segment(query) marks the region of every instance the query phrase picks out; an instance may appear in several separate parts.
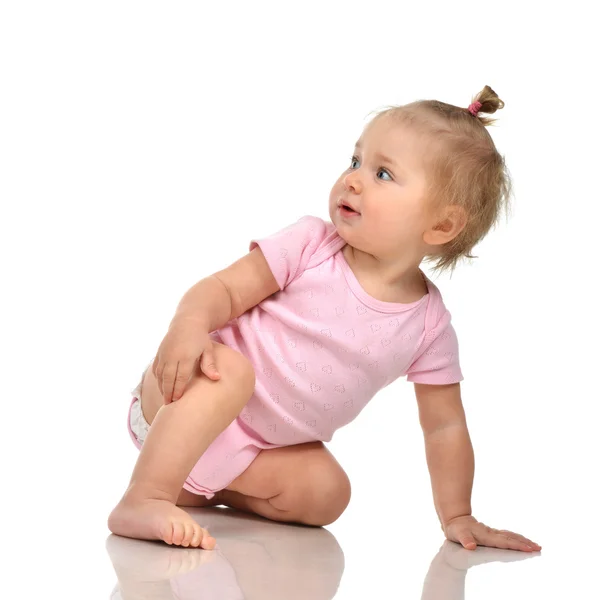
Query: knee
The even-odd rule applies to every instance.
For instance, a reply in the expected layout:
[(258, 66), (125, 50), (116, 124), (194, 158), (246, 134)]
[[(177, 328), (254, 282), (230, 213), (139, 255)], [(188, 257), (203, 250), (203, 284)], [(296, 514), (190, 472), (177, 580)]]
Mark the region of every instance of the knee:
[(213, 349), (215, 365), (220, 374), (220, 379), (212, 380), (197, 368), (196, 375), (190, 382), (181, 399), (202, 406), (205, 394), (213, 394), (228, 407), (236, 414), (245, 406), (253, 394), (255, 386), (255, 375), (253, 366), (247, 358), (235, 350), (222, 344), (214, 342)]
[(310, 525), (323, 526), (333, 523), (343, 514), (349, 504), (351, 497), (351, 485), (348, 476), (340, 467), (330, 473), (326, 471), (313, 478), (313, 483), (316, 482), (310, 491), (310, 497), (304, 499), (303, 507), (303, 522)]
[(255, 386), (255, 374), (254, 369), (250, 361), (243, 355), (239, 352), (227, 346), (214, 342), (215, 360), (216, 365), (221, 375), (220, 381), (230, 385), (234, 388), (234, 392), (245, 397), (246, 401), (252, 396)]

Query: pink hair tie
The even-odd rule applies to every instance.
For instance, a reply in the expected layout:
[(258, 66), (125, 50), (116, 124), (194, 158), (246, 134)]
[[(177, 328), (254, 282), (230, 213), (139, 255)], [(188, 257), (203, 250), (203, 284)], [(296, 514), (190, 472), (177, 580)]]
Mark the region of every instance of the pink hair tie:
[(478, 101), (476, 101), (469, 105), (468, 109), (471, 113), (472, 115), (476, 117), (478, 112), (482, 105), (482, 103)]

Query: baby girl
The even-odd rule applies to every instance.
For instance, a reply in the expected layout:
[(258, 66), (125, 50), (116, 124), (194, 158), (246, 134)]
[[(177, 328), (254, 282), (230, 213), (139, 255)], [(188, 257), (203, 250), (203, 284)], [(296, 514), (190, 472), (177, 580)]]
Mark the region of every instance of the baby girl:
[(445, 537), (472, 551), (479, 545), (533, 552), (542, 548), (522, 535), (489, 527), (476, 520), (471, 510), (474, 457), (461, 398), (458, 340), (439, 290), (419, 268), (423, 260), (435, 261), (434, 270), (452, 270), (490, 230), (510, 201), (511, 183), (507, 168), (485, 126), (495, 122), (478, 114), (494, 112), (505, 105), (487, 85), (467, 109), (436, 101), (419, 101), (377, 112), (356, 143), (351, 163), (329, 192), (329, 221), (307, 215), (273, 235), (250, 242), (249, 253), (226, 268), (197, 282), (182, 298), (164, 338), (134, 391), (128, 415), (128, 431), (140, 452), (127, 490), (108, 518), (111, 532), (133, 538), (162, 540), (169, 544), (214, 549), (215, 539), (180, 507), (229, 506), (277, 521), (323, 526), (334, 522), (347, 507), (352, 492), (348, 476), (325, 445), (337, 429), (354, 420), (376, 393), (403, 375), (414, 384), (436, 510)]

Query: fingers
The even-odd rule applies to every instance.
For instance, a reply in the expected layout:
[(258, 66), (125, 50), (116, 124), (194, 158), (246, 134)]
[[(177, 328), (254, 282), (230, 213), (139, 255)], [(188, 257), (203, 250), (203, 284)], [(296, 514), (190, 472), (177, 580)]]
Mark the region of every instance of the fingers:
[(161, 393), (162, 394), (163, 394), (161, 378), (161, 372), (159, 369), (159, 361), (158, 357), (156, 357), (153, 363), (152, 368), (152, 372), (157, 382), (158, 387)]
[(505, 530), (498, 530), (483, 526), (474, 533), (475, 537), (481, 545), (505, 549), (509, 549), (528, 552), (537, 551), (541, 550), (541, 546), (518, 534)]
[(192, 369), (188, 369), (187, 365), (177, 362), (175, 363), (167, 363), (162, 368), (157, 368), (157, 379), (159, 388), (164, 400), (165, 406), (178, 399), (183, 393), (186, 385), (190, 377)]
[(475, 550), (479, 545), (503, 549), (508, 549), (527, 552), (540, 551), (541, 546), (521, 535), (507, 530), (500, 530), (489, 527), (482, 523), (478, 523), (469, 527), (460, 527), (451, 532), (449, 538), (453, 541), (457, 541), (465, 548), (471, 550)]
[(534, 550), (541, 550), (541, 546), (529, 539), (519, 534), (506, 530), (496, 530), (503, 534), (511, 536), (516, 539), (520, 541), (526, 545)]
[(172, 402), (173, 391), (175, 386), (175, 382), (177, 375), (178, 363), (172, 364), (166, 364), (161, 372), (160, 383), (161, 390), (164, 400), (164, 404), (167, 405)]
[(195, 362), (177, 363), (177, 370), (174, 381), (172, 391), (171, 401), (174, 402), (182, 396), (187, 386), (187, 385), (193, 374)]
[(205, 349), (202, 355), (200, 364), (201, 370), (206, 376), (213, 380), (217, 380), (220, 379), (220, 374), (217, 369), (215, 363), (214, 353), (212, 349)]
[[(187, 386), (194, 373), (196, 361), (192, 362), (189, 361), (166, 364), (162, 369), (157, 368), (156, 377), (160, 391), (164, 399), (164, 404), (166, 405), (177, 400), (182, 397)], [(205, 350), (202, 355), (200, 366), (202, 372), (213, 381), (219, 380), (221, 376), (215, 365), (214, 354), (212, 350)]]
[(196, 361), (176, 362), (175, 373), (173, 367), (169, 372), (169, 374), (173, 373), (172, 379), (168, 379), (168, 386), (165, 385), (166, 377), (164, 372), (164, 388), (170, 389), (168, 388), (171, 383), (171, 392), (169, 396), (164, 396), (166, 404), (177, 401), (183, 394), (189, 381), (193, 375), (194, 367)]
[(467, 549), (471, 550), (475, 550), (477, 547), (477, 543), (470, 529), (465, 529), (467, 530), (463, 530), (459, 536), (459, 541), (462, 546)]

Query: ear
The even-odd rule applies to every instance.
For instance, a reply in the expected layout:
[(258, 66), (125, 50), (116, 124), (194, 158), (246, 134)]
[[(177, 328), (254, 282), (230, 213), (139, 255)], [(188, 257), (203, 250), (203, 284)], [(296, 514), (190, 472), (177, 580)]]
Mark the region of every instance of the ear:
[(438, 220), (432, 227), (424, 232), (423, 237), (424, 242), (430, 245), (442, 245), (454, 239), (463, 229), (467, 223), (468, 218), (466, 212), (461, 206), (453, 205), (449, 205), (442, 211), (441, 216)]

